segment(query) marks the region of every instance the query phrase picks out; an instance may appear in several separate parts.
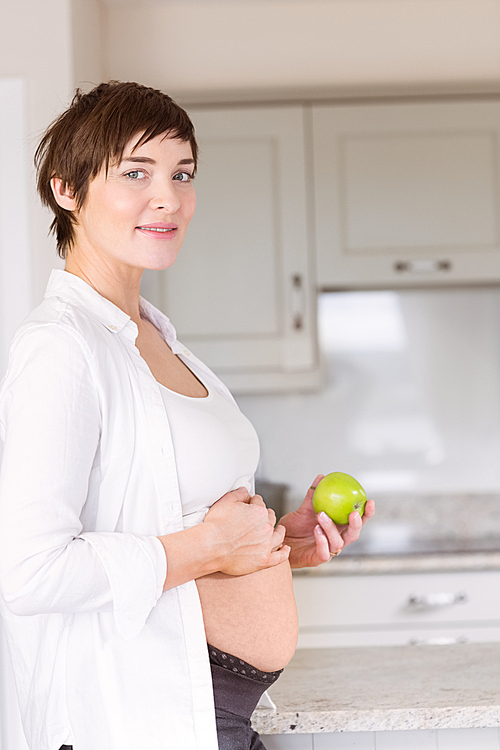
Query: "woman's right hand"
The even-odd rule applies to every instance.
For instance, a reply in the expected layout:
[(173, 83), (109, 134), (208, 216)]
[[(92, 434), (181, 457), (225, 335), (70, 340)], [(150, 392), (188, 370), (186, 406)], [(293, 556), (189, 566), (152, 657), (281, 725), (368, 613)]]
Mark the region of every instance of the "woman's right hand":
[(262, 498), (258, 495), (250, 496), (246, 488), (242, 487), (227, 493), (213, 504), (205, 517), (203, 524), (206, 530), (211, 532), (219, 571), (229, 575), (244, 575), (278, 565), (288, 559), (290, 547), (283, 544), (286, 529), (280, 525), (275, 527), (276, 519), (274, 511), (266, 507)]

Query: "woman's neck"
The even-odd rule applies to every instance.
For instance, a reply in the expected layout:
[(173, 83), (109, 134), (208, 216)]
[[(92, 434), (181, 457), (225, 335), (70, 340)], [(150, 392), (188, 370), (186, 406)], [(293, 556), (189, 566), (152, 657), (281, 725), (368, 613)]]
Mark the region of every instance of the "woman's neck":
[(141, 322), (139, 306), (140, 282), (143, 270), (129, 267), (120, 267), (116, 264), (103, 261), (98, 259), (92, 262), (71, 250), (67, 256), (64, 270), (81, 278), (102, 296), (110, 301), (126, 313), (140, 328)]

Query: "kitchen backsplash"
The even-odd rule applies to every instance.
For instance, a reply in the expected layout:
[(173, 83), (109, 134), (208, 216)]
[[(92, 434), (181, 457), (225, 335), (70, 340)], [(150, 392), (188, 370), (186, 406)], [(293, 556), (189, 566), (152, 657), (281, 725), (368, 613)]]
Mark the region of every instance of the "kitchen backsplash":
[(357, 477), (372, 498), (444, 497), (486, 495), (491, 499), (500, 494), (500, 288), (459, 288), (451, 289), (325, 293), (318, 297), (321, 352), (325, 374), (325, 388), (319, 392), (289, 395), (239, 396), (238, 403), (257, 429), (261, 442), (260, 478), (289, 484), (288, 502), (294, 508), (318, 473), (342, 470)]

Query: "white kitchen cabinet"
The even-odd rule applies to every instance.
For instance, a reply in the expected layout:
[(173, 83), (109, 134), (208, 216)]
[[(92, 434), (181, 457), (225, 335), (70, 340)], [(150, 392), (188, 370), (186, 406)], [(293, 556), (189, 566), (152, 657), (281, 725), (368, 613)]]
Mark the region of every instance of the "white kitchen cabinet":
[(171, 269), (157, 273), (157, 280), (145, 279), (145, 294), (172, 319), (180, 339), (218, 374), (234, 392), (277, 391), (309, 389), (319, 385), (319, 371), (316, 338), (316, 289), (310, 261), (309, 211), (311, 186), (307, 181), (305, 153), (304, 112), (300, 106), (194, 109), (190, 112), (200, 146), (200, 163), (196, 178), (197, 208), (180, 255)]
[(500, 281), (500, 100), (471, 99), (376, 103), (193, 107), (190, 112), (201, 148), (199, 170), (195, 183), (199, 202), (182, 251), (172, 269), (145, 275), (143, 293), (170, 316), (182, 341), (219, 374), (235, 393), (278, 392), (313, 389), (321, 385), (316, 329), (316, 294), (318, 289), (357, 289), (495, 283)]
[(475, 572), (422, 573), (395, 575), (362, 575), (358, 576), (294, 575), (294, 588), (299, 616), (299, 648), (351, 646), (414, 645), (427, 644), (444, 645), (453, 643), (500, 641), (500, 571), (473, 571)]
[(493, 282), (500, 281), (500, 100), (471, 100), (347, 105), (321, 104), (311, 106), (315, 184), (315, 215), (318, 285), (323, 288), (386, 288), (406, 286)]

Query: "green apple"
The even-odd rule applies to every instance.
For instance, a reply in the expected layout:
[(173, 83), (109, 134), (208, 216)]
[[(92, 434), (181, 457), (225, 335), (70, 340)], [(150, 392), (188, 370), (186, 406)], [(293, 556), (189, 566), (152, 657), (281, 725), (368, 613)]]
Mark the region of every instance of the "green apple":
[(327, 475), (318, 483), (313, 496), (313, 508), (316, 513), (323, 511), (337, 524), (348, 524), (350, 512), (357, 511), (362, 517), (367, 500), (366, 492), (356, 479), (346, 473), (334, 472)]

